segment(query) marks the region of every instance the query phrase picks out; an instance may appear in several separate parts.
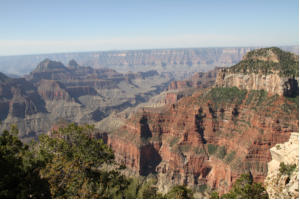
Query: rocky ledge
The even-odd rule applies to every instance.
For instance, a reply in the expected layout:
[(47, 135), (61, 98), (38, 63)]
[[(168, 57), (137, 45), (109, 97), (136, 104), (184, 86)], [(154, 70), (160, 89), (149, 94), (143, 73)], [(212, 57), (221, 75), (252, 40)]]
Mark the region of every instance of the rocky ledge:
[[(265, 181), (265, 186), (270, 198), (288, 199), (293, 198), (299, 198), (299, 163), (298, 165), (299, 159), (299, 140), (298, 142), (299, 133), (295, 132), (291, 133), (290, 140), (282, 144), (278, 144), (270, 149), (272, 160), (268, 164), (268, 174)], [(286, 173), (283, 169), (283, 164), (280, 168), (280, 162), (287, 166), (292, 166), (290, 173)]]

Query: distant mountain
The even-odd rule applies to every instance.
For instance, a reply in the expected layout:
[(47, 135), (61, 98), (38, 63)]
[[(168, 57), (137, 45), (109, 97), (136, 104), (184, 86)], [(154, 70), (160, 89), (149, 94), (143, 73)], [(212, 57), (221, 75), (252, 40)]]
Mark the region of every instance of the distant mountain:
[[(28, 74), (34, 69), (36, 65), (47, 58), (61, 62), (66, 65), (73, 59), (83, 66), (91, 66), (95, 68), (111, 68), (123, 73), (130, 71), (135, 72), (142, 71), (155, 70), (159, 72), (171, 72), (174, 77), (181, 79), (187, 78), (195, 72), (213, 70), (216, 66), (221, 67), (228, 67), (239, 62), (245, 54), (251, 50), (255, 49), (255, 47), (233, 47), (231, 48), (197, 48), (175, 49), (163, 49), (141, 50), (104, 51), (100, 52), (62, 53), (54, 54), (28, 55), (20, 56), (4, 56), (0, 57), (0, 72), (9, 73), (20, 75)], [(298, 53), (298, 46), (289, 46), (280, 48), (291, 52)]]

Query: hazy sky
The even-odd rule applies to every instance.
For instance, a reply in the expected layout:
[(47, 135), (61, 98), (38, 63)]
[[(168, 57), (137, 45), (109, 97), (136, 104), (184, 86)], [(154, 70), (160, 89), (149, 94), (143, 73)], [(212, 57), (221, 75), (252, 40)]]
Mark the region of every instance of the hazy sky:
[(298, 0), (79, 0), (0, 0), (0, 55), (31, 54), (78, 51), (159, 48), (196, 47), (239, 46), (297, 45), (299, 38)]

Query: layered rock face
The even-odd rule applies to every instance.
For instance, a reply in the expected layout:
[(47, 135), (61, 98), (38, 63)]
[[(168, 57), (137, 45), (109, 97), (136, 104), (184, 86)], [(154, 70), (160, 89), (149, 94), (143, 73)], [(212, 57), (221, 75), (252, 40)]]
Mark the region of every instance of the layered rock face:
[(189, 79), (181, 81), (175, 81), (171, 82), (168, 88), (168, 90), (185, 90), (189, 88), (207, 88), (213, 86), (215, 83), (216, 78), (219, 68), (214, 68), (216, 69), (206, 72), (198, 72), (193, 74)]
[[(278, 144), (270, 149), (272, 160), (268, 164), (268, 174), (264, 183), (270, 198), (275, 199), (273, 198), (284, 199), (289, 199), (293, 198), (298, 199), (299, 197), (299, 133), (293, 132), (290, 137), (289, 141), (282, 144)], [(280, 163), (283, 163), (287, 165), (296, 165), (294, 171), (289, 175), (280, 173)]]
[(170, 81), (168, 77), (160, 74), (156, 71), (152, 70), (145, 72), (122, 74), (110, 69), (97, 69), (81, 66), (71, 59), (67, 67), (60, 62), (46, 59), (37, 66), (35, 70), (23, 79), (10, 79), (4, 75), (0, 76), (0, 117), (3, 122), (1, 129), (7, 129), (12, 124), (16, 124), (20, 130), (20, 136), (23, 141), (33, 138), (42, 133), (46, 133), (52, 125), (62, 120), (80, 123), (93, 123), (101, 120), (112, 112), (117, 111), (121, 111), (129, 107), (132, 107), (146, 101), (166, 88)]
[[(268, 171), (268, 163), (272, 159), (270, 149), (279, 143), (283, 143), (289, 140), (291, 132), (298, 132), (298, 104), (296, 98), (287, 98), (274, 92), (270, 89), (264, 90), (252, 90), (262, 88), (253, 88), (250, 82), (243, 82), (238, 87), (230, 87), (236, 85), (216, 84), (219, 87), (197, 90), (190, 96), (178, 98), (169, 94), (169, 104), (159, 107), (143, 107), (122, 123), (118, 124), (119, 128), (111, 131), (108, 135), (108, 144), (114, 149), (117, 161), (126, 165), (129, 169), (137, 174), (146, 175), (152, 173), (157, 175), (159, 190), (165, 193), (172, 185), (181, 184), (190, 186), (197, 192), (201, 192), (205, 196), (204, 190), (216, 189), (221, 194), (228, 191), (234, 182), (241, 174), (251, 172), (255, 181), (263, 183)], [(268, 57), (264, 54), (258, 59), (270, 61)], [(255, 72), (258, 76), (262, 76), (261, 69)], [(237, 70), (234, 75), (242, 75)], [(292, 66), (293, 71), (297, 66)], [(235, 67), (228, 69), (233, 71)], [(130, 148), (127, 152), (126, 147)], [(282, 73), (277, 75), (281, 77)]]
[(42, 113), (46, 112), (45, 106), (45, 102), (43, 100), (39, 95), (37, 90), (34, 85), (22, 78), (18, 79), (14, 79), (6, 78), (5, 80), (0, 82), (0, 90), (1, 112), (1, 120), (3, 120), (9, 115), (16, 117), (24, 118), (27, 115), (32, 115), (40, 112)]
[[(28, 137), (35, 138), (33, 130), (39, 131), (44, 128), (49, 128), (45, 122), (47, 122), (47, 114), (46, 103), (40, 95), (36, 87), (31, 83), (22, 78), (14, 79), (9, 78), (4, 75), (0, 73), (1, 80), (0, 81), (0, 119), (2, 123), (1, 129), (9, 129), (11, 124), (16, 124), (22, 133), (22, 135), (20, 135), (21, 139)], [(35, 129), (32, 128), (35, 127)]]
[(242, 89), (253, 90), (265, 90), (273, 94), (283, 95), (290, 96), (295, 96), (295, 93), (298, 93), (298, 78), (288, 77), (280, 77), (278, 71), (275, 71), (271, 74), (266, 75), (261, 73), (252, 73), (245, 75), (243, 74), (231, 73), (230, 70), (222, 69), (218, 75), (216, 79), (216, 85), (219, 87), (237, 87)]
[(242, 61), (236, 65), (228, 69), (222, 69), (220, 70), (216, 79), (216, 85), (219, 87), (237, 87), (242, 89), (253, 90), (264, 90), (273, 94), (283, 95), (288, 96), (297, 96), (299, 91), (298, 84), (299, 79), (298, 76), (298, 70), (295, 66), (299, 66), (298, 56), (292, 54), (281, 50), (277, 48), (262, 49), (264, 50), (259, 49), (249, 53), (250, 54), (245, 55)]
[[(271, 159), (269, 149), (278, 143), (288, 141), (291, 131), (298, 131), (298, 118), (297, 105), (281, 97), (257, 91), (247, 92), (232, 88), (216, 89), (183, 98), (175, 104), (157, 109), (145, 108), (132, 117), (123, 127), (109, 135), (109, 143), (114, 150), (118, 161), (125, 164), (130, 169), (142, 175), (146, 175), (150, 173), (158, 173), (160, 191), (167, 191), (170, 186), (176, 184), (186, 184), (199, 190), (203, 187), (215, 188), (221, 193), (228, 190), (237, 177), (246, 172), (251, 172), (255, 181), (263, 182), (267, 174), (267, 164)], [(143, 154), (144, 147), (153, 154)], [(124, 149), (130, 147), (130, 151)], [(141, 162), (146, 158), (147, 162)]]
[(56, 81), (50, 80), (46, 80), (42, 79), (37, 85), (38, 91), (40, 95), (44, 100), (49, 101), (57, 101), (61, 100), (66, 101), (74, 101), (74, 100), (69, 93), (64, 87), (63, 85)]

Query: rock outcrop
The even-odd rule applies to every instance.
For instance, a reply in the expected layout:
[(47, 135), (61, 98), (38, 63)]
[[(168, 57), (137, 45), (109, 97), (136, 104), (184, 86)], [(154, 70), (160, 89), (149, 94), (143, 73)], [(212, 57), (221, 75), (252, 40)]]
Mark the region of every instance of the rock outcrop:
[[(293, 132), (290, 137), (289, 141), (282, 144), (278, 144), (270, 149), (272, 160), (268, 164), (268, 174), (264, 183), (270, 198), (275, 199), (299, 199), (299, 133)], [(290, 166), (295, 165), (295, 169), (289, 174), (282, 174), (280, 171), (280, 162)]]
[(298, 95), (298, 91), (299, 89), (298, 84), (299, 80), (298, 75), (298, 68), (299, 64), (298, 60), (298, 56), (281, 50), (277, 48), (268, 48), (264, 49), (259, 49), (251, 52), (244, 56), (243, 60), (239, 64), (235, 65), (230, 68), (226, 69), (225, 68), (220, 70), (216, 79), (216, 87), (237, 87), (241, 89), (254, 90), (264, 90), (273, 94), (283, 95), (290, 96), (294, 97)]

